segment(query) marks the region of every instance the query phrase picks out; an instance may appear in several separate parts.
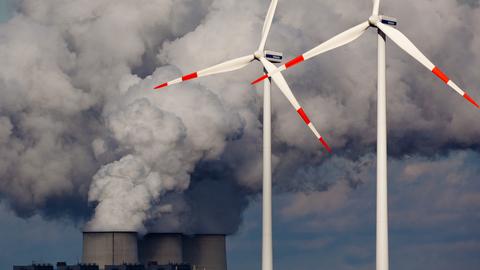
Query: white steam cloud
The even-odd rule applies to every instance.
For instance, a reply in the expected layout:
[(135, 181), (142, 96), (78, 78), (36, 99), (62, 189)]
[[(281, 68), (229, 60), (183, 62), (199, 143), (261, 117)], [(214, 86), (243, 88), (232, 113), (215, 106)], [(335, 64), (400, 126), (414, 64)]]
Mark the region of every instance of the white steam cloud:
[[(16, 2), (16, 15), (0, 26), (0, 198), (23, 217), (39, 213), (51, 218), (67, 215), (77, 221), (87, 221), (87, 228), (97, 230), (127, 230), (236, 231), (249, 196), (261, 190), (261, 91), (252, 89), (248, 82), (262, 73), (259, 64), (238, 72), (194, 81), (159, 92), (151, 91), (153, 85), (210, 65), (254, 51), (258, 44), (262, 25), (269, 1), (199, 0), (113, 0), (47, 1), (24, 0)], [(309, 62), (305, 65), (285, 74), (299, 100), (330, 143), (341, 160), (353, 168), (365, 166), (362, 159), (375, 149), (375, 42), (373, 34), (367, 34), (353, 44)], [(477, 112), (401, 51), (389, 45), (389, 129), (392, 156), (421, 155), (453, 149), (478, 148), (480, 135)], [(477, 1), (438, 0), (434, 6), (428, 1), (385, 1), (385, 12), (399, 18), (401, 29), (460, 85), (465, 86), (473, 97), (480, 98), (478, 66), (480, 62), (480, 27), (480, 11)], [(367, 18), (372, 1), (299, 0), (295, 1), (280, 1), (267, 48), (283, 51), (288, 59)], [(327, 166), (321, 148), (283, 97), (274, 90), (274, 151), (275, 183), (279, 191), (304, 190), (326, 190), (340, 168)], [(350, 187), (362, 183), (356, 177), (348, 175)], [(217, 205), (224, 205), (233, 211), (210, 211)]]

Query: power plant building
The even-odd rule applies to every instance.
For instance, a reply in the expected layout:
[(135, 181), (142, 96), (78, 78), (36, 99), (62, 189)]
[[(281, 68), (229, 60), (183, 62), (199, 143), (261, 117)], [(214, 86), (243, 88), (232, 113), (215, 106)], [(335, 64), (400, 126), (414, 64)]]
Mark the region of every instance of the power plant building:
[(33, 265), (25, 266), (13, 266), (13, 270), (54, 270), (53, 266), (50, 264), (31, 264)]
[(225, 235), (216, 235), (210, 234), (208, 235), (204, 235), (184, 236), (183, 240), (183, 245), (184, 261), (195, 266), (199, 270), (227, 270), (226, 251), (226, 246)]
[(82, 263), (70, 266), (63, 262), (57, 263), (56, 268), (49, 264), (34, 264), (27, 266), (14, 266), (12, 270), (129, 270), (227, 270), (226, 249), (226, 236), (221, 234), (209, 234), (185, 235), (178, 233), (150, 233), (139, 239), (137, 232), (99, 232), (83, 231)]
[[(143, 265), (148, 268), (162, 270), (227, 270), (226, 249), (226, 239), (225, 235), (219, 234), (209, 234), (185, 235), (177, 233), (150, 233), (139, 239), (137, 233), (133, 232), (83, 232), (83, 250), (82, 263), (87, 264), (97, 264), (101, 269), (108, 270), (120, 270), (127, 269), (136, 270), (135, 265)], [(168, 269), (175, 265), (174, 269)], [(188, 265), (190, 269), (186, 269)]]
[(138, 263), (138, 257), (137, 232), (83, 232), (83, 249), (82, 262), (86, 264), (91, 264), (93, 263), (99, 265), (101, 269), (106, 265), (114, 265)]
[(155, 262), (159, 265), (178, 264), (184, 262), (183, 249), (183, 234), (170, 234), (164, 233), (162, 234), (147, 234), (144, 238), (139, 241), (139, 256), (140, 262), (145, 264), (149, 262)]
[[(56, 270), (99, 270), (99, 269), (98, 265), (92, 264), (86, 264), (68, 265), (64, 262), (58, 262), (56, 266)], [(14, 266), (13, 269), (16, 270), (53, 270), (55, 269), (53, 265), (49, 264), (37, 264), (33, 264), (28, 266)]]

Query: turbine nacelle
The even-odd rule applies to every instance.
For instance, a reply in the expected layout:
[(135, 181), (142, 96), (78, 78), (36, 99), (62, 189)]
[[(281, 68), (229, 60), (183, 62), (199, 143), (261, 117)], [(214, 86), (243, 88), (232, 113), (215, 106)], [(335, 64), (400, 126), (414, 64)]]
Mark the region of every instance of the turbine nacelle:
[(269, 62), (274, 63), (281, 63), (283, 59), (283, 53), (269, 50), (264, 50), (266, 51), (256, 51), (253, 55), (256, 60), (260, 60), (262, 58), (266, 58)]
[(368, 21), (372, 27), (377, 27), (378, 23), (380, 23), (391, 26), (397, 26), (398, 22), (398, 21), (396, 18), (388, 16), (382, 15), (372, 15), (368, 20)]
[(396, 18), (383, 15), (381, 15), (380, 17), (379, 15), (380, 21), (381, 23), (392, 26), (397, 26), (398, 22), (398, 20)]
[(283, 53), (274, 51), (266, 50), (264, 56), (269, 62), (274, 63), (282, 63), (283, 57)]

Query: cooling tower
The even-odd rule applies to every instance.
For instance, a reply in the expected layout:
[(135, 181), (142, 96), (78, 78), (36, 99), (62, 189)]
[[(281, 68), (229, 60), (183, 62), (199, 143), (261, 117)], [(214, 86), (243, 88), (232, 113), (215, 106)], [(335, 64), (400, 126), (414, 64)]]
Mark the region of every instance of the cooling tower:
[(182, 234), (151, 233), (145, 236), (140, 242), (139, 247), (139, 257), (141, 262), (145, 264), (149, 262), (156, 262), (160, 265), (165, 265), (171, 263), (183, 263)]
[(227, 270), (225, 235), (196, 235), (194, 236), (184, 236), (183, 249), (184, 261), (196, 267), (197, 270)]
[(126, 263), (138, 263), (137, 236), (137, 232), (83, 232), (83, 250), (82, 263), (94, 263), (99, 265), (100, 269), (103, 269), (105, 265), (116, 265)]

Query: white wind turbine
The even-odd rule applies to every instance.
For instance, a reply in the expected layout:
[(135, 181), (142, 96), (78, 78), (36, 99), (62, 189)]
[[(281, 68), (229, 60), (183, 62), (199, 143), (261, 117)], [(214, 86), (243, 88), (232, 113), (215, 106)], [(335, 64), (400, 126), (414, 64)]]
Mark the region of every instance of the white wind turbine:
[[(262, 239), (262, 270), (273, 270), (272, 225), (272, 208), (271, 167), (271, 103), (270, 80), (265, 80), (264, 84), (263, 141), (263, 210)], [(278, 0), (272, 0), (263, 27), (261, 41), (257, 51), (252, 54), (224, 62), (219, 64), (156, 86), (155, 89), (163, 88), (171, 85), (201, 77), (238, 70), (246, 66), (255, 60), (260, 61), (267, 73), (276, 69), (276, 66), (270, 62), (280, 63), (283, 57), (281, 53), (265, 50), (266, 42), (278, 2)], [(331, 152), (330, 147), (319, 133), (302, 108), (293, 94), (286, 81), (281, 73), (277, 73), (271, 76), (273, 80), (303, 120), (326, 149)]]
[(373, 0), (373, 7), (372, 14), (368, 20), (332, 38), (309, 51), (297, 57), (276, 69), (252, 82), (254, 84), (275, 75), (308, 59), (331, 50), (349, 43), (361, 36), (369, 27), (378, 28), (378, 68), (377, 139), (377, 206), (376, 229), (376, 270), (389, 270), (388, 232), (388, 210), (387, 187), (387, 143), (386, 108), (386, 72), (385, 51), (386, 37), (388, 37), (402, 49), (432, 72), (456, 92), (478, 108), (480, 108), (478, 104), (464, 91), (460, 88), (452, 81), (437, 67), (404, 35), (393, 26), (397, 25), (396, 19), (385, 16), (379, 15), (379, 10), (380, 0)]

